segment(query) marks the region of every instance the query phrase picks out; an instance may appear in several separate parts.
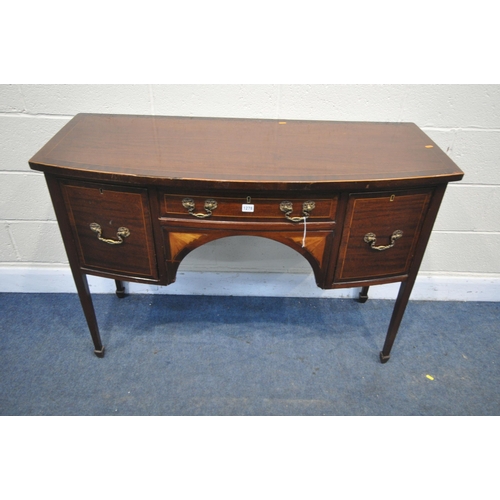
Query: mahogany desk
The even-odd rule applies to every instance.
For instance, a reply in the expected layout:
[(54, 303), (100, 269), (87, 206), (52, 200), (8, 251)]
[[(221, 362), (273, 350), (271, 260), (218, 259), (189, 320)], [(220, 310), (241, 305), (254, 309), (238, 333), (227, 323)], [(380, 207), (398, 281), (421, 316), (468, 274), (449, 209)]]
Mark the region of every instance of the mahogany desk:
[(387, 362), (448, 182), (461, 180), (463, 173), (439, 147), (414, 124), (267, 120), (78, 114), (29, 161), (30, 168), (44, 172), (78, 293), (98, 357), (105, 355), (86, 277), (87, 273), (116, 280), (118, 296), (124, 295), (123, 280), (164, 285), (174, 282), (180, 261), (192, 250), (212, 240), (235, 235), (249, 235), (270, 238), (294, 249), (309, 261), (319, 288), (362, 287), (359, 301), (366, 301), (369, 285), (401, 282), (380, 360)]

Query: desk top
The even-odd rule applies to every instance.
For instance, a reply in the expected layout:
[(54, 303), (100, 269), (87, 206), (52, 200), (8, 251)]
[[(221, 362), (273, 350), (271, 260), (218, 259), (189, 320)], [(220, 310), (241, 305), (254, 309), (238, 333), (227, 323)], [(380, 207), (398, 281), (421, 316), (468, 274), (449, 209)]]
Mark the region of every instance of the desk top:
[(460, 180), (464, 174), (449, 157), (425, 134), (413, 123), (332, 122), (322, 121), (172, 117), (124, 115), (78, 114), (51, 139), (30, 161), (31, 168), (48, 172), (83, 177), (95, 177), (134, 184), (140, 181), (173, 185), (181, 181), (206, 184), (222, 183), (227, 187), (244, 187), (257, 183), (264, 189), (289, 189), (291, 184), (316, 188), (370, 185), (374, 188), (383, 186), (390, 182), (427, 184)]

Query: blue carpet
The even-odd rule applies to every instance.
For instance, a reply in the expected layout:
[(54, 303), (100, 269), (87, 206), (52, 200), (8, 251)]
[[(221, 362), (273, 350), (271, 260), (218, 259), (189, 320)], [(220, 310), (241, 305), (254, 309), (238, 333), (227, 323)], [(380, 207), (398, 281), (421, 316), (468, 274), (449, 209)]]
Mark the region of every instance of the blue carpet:
[(0, 294), (1, 325), (0, 415), (498, 415), (500, 411), (500, 339), (498, 325), (500, 303), (468, 302), (409, 302), (389, 363), (382, 365), (378, 360), (394, 301), (370, 300), (365, 304), (343, 299), (302, 299), (292, 298), (149, 295), (133, 295), (121, 300), (113, 295), (97, 295), (93, 297), (106, 354), (103, 359), (96, 358), (77, 295), (69, 294)]

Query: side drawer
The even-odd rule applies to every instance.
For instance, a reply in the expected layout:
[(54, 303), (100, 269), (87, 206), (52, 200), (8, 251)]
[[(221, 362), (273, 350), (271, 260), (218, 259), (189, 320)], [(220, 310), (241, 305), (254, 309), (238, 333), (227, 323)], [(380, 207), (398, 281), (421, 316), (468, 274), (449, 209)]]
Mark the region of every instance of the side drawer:
[(417, 192), (390, 193), (351, 195), (348, 203), (335, 278), (335, 282), (351, 281), (374, 278), (380, 278), (403, 275), (408, 272), (432, 193), (430, 190)]
[[(332, 221), (336, 218), (337, 196), (335, 195), (330, 198), (301, 197), (300, 199), (295, 197), (287, 198), (285, 193), (282, 198), (265, 198), (257, 196), (239, 197), (224, 197), (215, 195), (203, 196), (187, 194), (183, 195), (167, 193), (162, 196), (161, 207), (162, 217), (186, 218), (198, 217), (216, 220), (274, 221), (278, 222), (287, 221), (285, 211), (280, 208), (283, 202), (289, 202), (287, 211), (290, 217), (302, 217), (309, 202), (313, 202), (314, 206), (309, 213), (308, 221)], [(189, 200), (193, 208), (190, 212), (185, 203)]]
[(157, 279), (158, 275), (155, 256), (152, 227), (147, 190), (134, 188), (109, 186), (104, 184), (82, 183), (61, 181), (61, 187), (80, 258), (81, 267), (106, 273), (125, 275), (138, 278)]

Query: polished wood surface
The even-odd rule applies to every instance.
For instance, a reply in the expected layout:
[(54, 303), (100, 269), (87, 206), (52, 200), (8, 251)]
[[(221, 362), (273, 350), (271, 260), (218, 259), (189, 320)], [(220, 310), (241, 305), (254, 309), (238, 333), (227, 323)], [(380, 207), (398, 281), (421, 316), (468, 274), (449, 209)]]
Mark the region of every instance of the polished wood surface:
[(386, 123), (204, 118), (79, 114), (30, 160), (32, 168), (54, 173), (64, 169), (66, 176), (70, 170), (78, 170), (74, 173), (85, 177), (87, 173), (106, 174), (117, 180), (131, 182), (150, 177), (157, 183), (199, 180), (225, 182), (227, 186), (245, 188), (245, 181), (259, 182), (262, 189), (290, 189), (294, 183), (317, 188), (331, 187), (335, 183), (342, 185), (371, 184), (373, 188), (389, 181), (423, 182), (459, 180), (463, 174), (446, 154), (413, 123)]
[(367, 301), (369, 286), (395, 282), (402, 283), (379, 359), (384, 363), (388, 360), (448, 182), (462, 179), (463, 173), (414, 123), (364, 123), (160, 117), (79, 114), (70, 122), (29, 161), (32, 169), (44, 171), (74, 279), (98, 357), (105, 355), (86, 278), (90, 274), (115, 279), (118, 297), (124, 297), (124, 280), (165, 285), (175, 282), (180, 263), (191, 251), (213, 240), (240, 235), (268, 238), (288, 246), (306, 258), (312, 268), (317, 285), (323, 289), (361, 287), (359, 302)]

